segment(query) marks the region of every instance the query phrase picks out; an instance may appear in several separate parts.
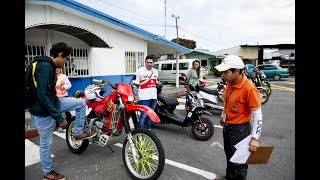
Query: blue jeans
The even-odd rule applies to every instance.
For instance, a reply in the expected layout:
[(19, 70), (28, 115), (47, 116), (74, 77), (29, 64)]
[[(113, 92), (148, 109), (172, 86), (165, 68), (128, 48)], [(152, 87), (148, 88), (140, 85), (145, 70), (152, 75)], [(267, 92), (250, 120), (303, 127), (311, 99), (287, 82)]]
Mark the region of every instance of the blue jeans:
[[(152, 122), (150, 118), (146, 114), (141, 111), (141, 115), (139, 119), (140, 128), (152, 129), (151, 128), (151, 126)], [(148, 100), (139, 100), (139, 104), (142, 105), (148, 106), (149, 107), (154, 110), (156, 108), (157, 104), (157, 99), (152, 99)]]
[[(40, 140), (40, 160), (42, 164), (42, 169), (44, 173), (47, 173), (53, 170), (51, 154), (52, 148), (52, 144), (54, 127), (57, 121), (50, 116), (43, 117), (37, 116), (31, 114), (31, 116), (32, 124), (36, 127), (39, 134)], [(62, 97), (64, 98), (59, 98), (59, 99), (61, 103), (58, 109), (58, 111), (62, 113), (63, 112), (76, 111), (75, 128), (75, 135), (79, 135), (83, 133), (85, 121), (85, 115), (86, 109), (85, 100), (71, 97)]]

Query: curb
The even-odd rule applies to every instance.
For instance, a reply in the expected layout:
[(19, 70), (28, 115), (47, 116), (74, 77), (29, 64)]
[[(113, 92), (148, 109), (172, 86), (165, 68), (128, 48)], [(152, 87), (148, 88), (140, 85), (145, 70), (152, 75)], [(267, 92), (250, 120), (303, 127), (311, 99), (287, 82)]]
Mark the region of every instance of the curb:
[[(25, 139), (33, 138), (39, 136), (39, 134), (37, 130), (38, 129), (32, 129), (28, 130), (25, 130)], [(57, 131), (57, 129), (55, 126), (54, 131)]]

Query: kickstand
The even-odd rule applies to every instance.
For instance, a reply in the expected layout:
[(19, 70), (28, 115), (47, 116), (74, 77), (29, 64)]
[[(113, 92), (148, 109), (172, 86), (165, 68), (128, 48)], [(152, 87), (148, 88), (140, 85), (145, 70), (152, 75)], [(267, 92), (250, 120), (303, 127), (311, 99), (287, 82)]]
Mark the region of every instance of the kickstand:
[(116, 152), (108, 145), (109, 149), (113, 152), (112, 153)]

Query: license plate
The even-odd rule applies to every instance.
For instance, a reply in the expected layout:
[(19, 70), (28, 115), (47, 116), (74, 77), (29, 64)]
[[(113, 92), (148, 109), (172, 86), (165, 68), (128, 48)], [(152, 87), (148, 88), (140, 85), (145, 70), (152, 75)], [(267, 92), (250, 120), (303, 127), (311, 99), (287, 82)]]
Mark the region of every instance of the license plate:
[(188, 116), (189, 118), (192, 116), (192, 112), (190, 112), (187, 114), (187, 118)]

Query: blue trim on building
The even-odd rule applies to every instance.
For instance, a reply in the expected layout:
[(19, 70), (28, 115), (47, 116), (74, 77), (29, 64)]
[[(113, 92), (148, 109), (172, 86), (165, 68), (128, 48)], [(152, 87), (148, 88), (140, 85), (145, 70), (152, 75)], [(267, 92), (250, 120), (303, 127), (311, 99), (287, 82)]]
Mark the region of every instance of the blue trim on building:
[[(69, 78), (70, 81), (72, 85), (72, 88), (68, 91), (68, 95), (71, 96), (72, 96), (75, 91), (79, 90), (83, 90), (89, 85), (95, 83), (92, 83), (92, 79), (96, 79), (109, 80), (112, 84), (121, 83), (119, 82), (126, 83), (130, 83), (130, 81), (131, 79), (134, 74), (128, 74), (124, 75), (119, 75), (101, 76), (95, 76), (83, 78)], [(105, 86), (106, 91), (104, 95), (109, 95), (112, 89), (110, 86)]]
[(157, 41), (162, 44), (164, 44), (171, 47), (176, 48), (184, 52), (185, 53), (189, 53), (190, 49), (172, 42), (165, 39), (160, 36), (156, 35), (137, 27), (118, 19), (108, 15), (89, 7), (85, 5), (72, 0), (41, 0), (39, 1), (44, 1), (55, 2), (66, 6), (72, 8), (76, 10), (95, 17), (103, 20), (110, 23), (128, 30), (132, 31), (141, 35)]

